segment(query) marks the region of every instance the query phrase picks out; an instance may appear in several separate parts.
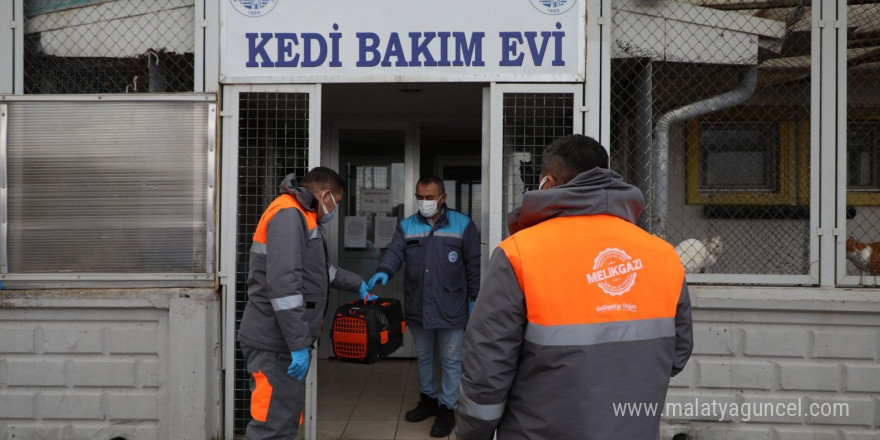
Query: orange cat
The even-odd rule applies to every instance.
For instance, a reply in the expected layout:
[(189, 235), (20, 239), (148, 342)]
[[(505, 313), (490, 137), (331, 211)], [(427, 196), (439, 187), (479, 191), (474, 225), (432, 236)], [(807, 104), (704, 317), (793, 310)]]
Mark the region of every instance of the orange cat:
[(846, 245), (846, 258), (854, 264), (860, 271), (865, 272), (871, 275), (880, 275), (880, 242), (868, 243), (859, 242), (854, 236), (850, 236), (847, 240)]

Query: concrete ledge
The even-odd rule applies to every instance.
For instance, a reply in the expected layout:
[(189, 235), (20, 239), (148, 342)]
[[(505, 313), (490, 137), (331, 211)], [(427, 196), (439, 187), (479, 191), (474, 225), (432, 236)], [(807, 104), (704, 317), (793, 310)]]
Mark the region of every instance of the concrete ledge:
[(170, 308), (172, 299), (181, 298), (187, 298), (193, 301), (203, 302), (221, 301), (215, 288), (188, 288), (166, 289), (154, 288), (152, 289), (62, 289), (40, 290), (0, 290), (0, 308), (154, 308), (166, 310)]
[(759, 286), (716, 286), (694, 285), (689, 287), (692, 305), (696, 309), (753, 310), (760, 310), (831, 312), (839, 312), (873, 314), (880, 312), (880, 289), (864, 288), (781, 287)]

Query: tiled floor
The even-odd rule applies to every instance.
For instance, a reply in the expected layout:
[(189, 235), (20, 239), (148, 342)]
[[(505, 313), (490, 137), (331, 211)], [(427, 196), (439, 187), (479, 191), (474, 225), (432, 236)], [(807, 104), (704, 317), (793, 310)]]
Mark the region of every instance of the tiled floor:
[(404, 417), (405, 412), (414, 407), (418, 401), (419, 391), (417, 367), (414, 360), (386, 359), (371, 365), (344, 363), (330, 359), (318, 361), (317, 413), (317, 431), (319, 440), (353, 439), (366, 440), (395, 439), (419, 440), (433, 439), (429, 434), (434, 417), (418, 423), (407, 422)]

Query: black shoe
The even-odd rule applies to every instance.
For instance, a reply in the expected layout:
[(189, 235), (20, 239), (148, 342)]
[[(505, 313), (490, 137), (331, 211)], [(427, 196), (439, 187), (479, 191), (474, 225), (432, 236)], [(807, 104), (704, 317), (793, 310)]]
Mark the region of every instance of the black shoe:
[(423, 393), (420, 393), (420, 400), (416, 407), (405, 414), (406, 420), (410, 422), (419, 422), (437, 414), (438, 408), (438, 402), (436, 398), (432, 398)]
[(437, 414), (430, 433), (431, 437), (446, 437), (450, 435), (455, 425), (455, 419), (454, 410), (450, 410), (446, 406), (441, 404), (438, 409)]

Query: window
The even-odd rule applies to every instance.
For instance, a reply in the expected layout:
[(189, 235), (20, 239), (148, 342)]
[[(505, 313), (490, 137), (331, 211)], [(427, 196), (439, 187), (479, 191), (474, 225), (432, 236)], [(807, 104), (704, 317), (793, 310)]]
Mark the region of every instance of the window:
[(213, 136), (214, 104), (196, 97), (163, 101), (93, 99), (76, 101), (23, 100), (7, 103), (6, 162), (8, 185), (6, 208), (8, 227), (0, 237), (9, 251), (2, 257), (0, 271), (22, 281), (53, 279), (161, 282), (193, 283), (212, 280), (214, 254), (209, 237), (213, 235)]
[[(767, 120), (723, 120), (719, 117), (694, 119), (688, 123), (687, 186), (687, 203), (713, 205), (809, 205), (809, 165), (810, 131), (809, 121), (798, 117), (796, 111), (778, 110), (774, 112), (754, 110), (755, 114), (766, 116)], [(880, 121), (864, 119), (848, 123), (847, 135), (847, 206), (880, 206)]]
[(778, 137), (778, 127), (776, 123), (756, 123), (711, 123), (702, 125), (700, 130), (700, 190), (717, 192), (735, 190), (778, 191), (779, 164), (777, 159), (779, 142)]
[(688, 204), (759, 205), (791, 205), (795, 203), (796, 186), (793, 179), (794, 175), (795, 127), (794, 122), (783, 120), (755, 121), (749, 120), (723, 120), (699, 118), (688, 123), (687, 184), (687, 200)]
[(866, 121), (848, 123), (847, 140), (847, 205), (880, 206), (880, 122)]

